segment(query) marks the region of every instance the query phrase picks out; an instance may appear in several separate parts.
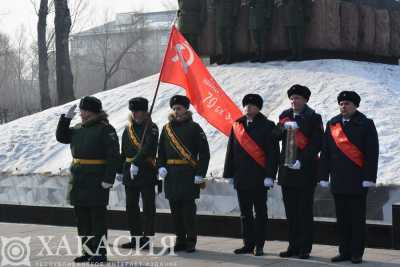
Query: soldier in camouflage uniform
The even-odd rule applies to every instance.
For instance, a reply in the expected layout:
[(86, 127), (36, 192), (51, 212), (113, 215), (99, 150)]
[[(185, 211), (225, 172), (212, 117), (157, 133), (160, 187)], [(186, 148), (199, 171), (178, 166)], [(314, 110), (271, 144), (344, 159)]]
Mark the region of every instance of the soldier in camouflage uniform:
[(178, 0), (178, 4), (179, 8), (177, 12), (179, 29), (180, 31), (188, 41), (196, 52), (198, 53), (199, 43), (199, 36), (204, 25), (205, 25), (207, 17), (207, 5), (206, 0)]
[(107, 261), (106, 251), (104, 243), (107, 235), (106, 216), (109, 197), (109, 192), (114, 182), (119, 163), (119, 147), (118, 138), (115, 129), (108, 122), (107, 115), (102, 109), (101, 101), (97, 98), (88, 96), (82, 99), (79, 106), (82, 122), (71, 128), (70, 123), (75, 114), (76, 105), (72, 106), (67, 113), (62, 115), (59, 121), (56, 133), (56, 138), (58, 142), (65, 144), (70, 144), (73, 160), (70, 170), (72, 175), (68, 196), (70, 203), (74, 208), (77, 219), (78, 234), (82, 239), (82, 243), (87, 245), (88, 250), (83, 246), (83, 256), (74, 259), (75, 262), (80, 262), (99, 263)]
[(236, 26), (240, 8), (240, 0), (214, 0), (214, 4), (216, 11), (216, 19), (217, 39), (221, 46), (222, 52), (222, 57), (216, 62), (219, 64), (231, 64), (233, 60), (234, 50), (234, 31)]
[[(155, 161), (158, 143), (158, 128), (156, 124), (152, 123), (148, 111), (148, 100), (141, 97), (137, 97), (129, 100), (129, 109), (131, 113), (129, 117), (129, 123), (126, 127), (122, 136), (121, 151), (121, 173), (117, 175), (117, 179), (123, 182), (125, 186), (126, 198), (126, 209), (131, 238), (130, 242), (121, 245), (122, 248), (135, 248), (139, 246), (146, 250), (149, 247), (150, 237), (154, 236), (155, 231), (154, 229), (156, 208), (155, 205), (155, 187), (157, 180), (157, 171)], [(143, 206), (143, 216), (141, 216), (139, 202), (141, 195)], [(144, 139), (142, 144), (142, 137), (146, 127), (148, 123)]]
[(306, 24), (311, 21), (311, 14), (312, 0), (282, 0), (284, 5), (285, 11), (285, 25), (287, 33), (289, 46), (291, 53), (288, 59), (290, 61), (301, 61), (304, 57), (304, 37)]
[(159, 166), (159, 177), (165, 181), (165, 196), (169, 200), (175, 231), (177, 237), (174, 249), (176, 251), (194, 252), (197, 240), (196, 223), (196, 206), (195, 199), (199, 198), (199, 191), (201, 186), (205, 184), (204, 178), (207, 172), (210, 158), (209, 147), (206, 136), (199, 124), (193, 121), (192, 114), (188, 109), (190, 104), (188, 97), (177, 95), (170, 99), (170, 106), (174, 111), (169, 117), (169, 123), (164, 126), (160, 137), (159, 144), (157, 165)]
[(274, 3), (274, 0), (249, 0), (246, 2), (249, 6), (249, 22), (248, 27), (250, 32), (252, 45), (254, 48), (255, 52), (254, 56), (251, 60), (251, 62), (266, 62), (266, 45), (267, 37), (270, 32), (272, 25), (272, 19)]

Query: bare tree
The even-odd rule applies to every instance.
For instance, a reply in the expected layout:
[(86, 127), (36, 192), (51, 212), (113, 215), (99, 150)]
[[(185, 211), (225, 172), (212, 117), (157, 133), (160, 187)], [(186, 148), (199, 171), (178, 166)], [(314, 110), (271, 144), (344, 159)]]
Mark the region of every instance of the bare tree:
[(58, 103), (61, 104), (71, 101), (75, 99), (73, 88), (73, 77), (71, 69), (70, 59), (69, 52), (69, 36), (71, 28), (71, 16), (67, 0), (55, 0), (55, 27), (56, 49), (56, 69), (57, 83)]
[[(46, 109), (52, 105), (49, 81), (49, 76), (52, 72), (49, 68), (54, 66), (49, 66), (49, 57), (55, 49), (54, 47), (55, 43), (55, 31), (54, 26), (46, 24), (49, 16), (54, 15), (55, 10), (54, 0), (30, 0), (35, 11), (38, 17), (37, 30), (37, 53), (36, 51), (39, 71), (39, 84), (41, 99), (41, 105), (42, 109)], [(88, 6), (88, 0), (73, 0), (75, 1), (70, 1), (72, 5), (71, 10), (71, 32), (77, 28), (84, 27), (85, 23), (82, 21), (84, 13)]]
[(49, 13), (49, 5), (48, 0), (40, 0), (40, 7), (38, 13), (38, 22), (37, 26), (38, 38), (37, 38), (39, 69), (39, 83), (41, 103), (41, 108), (46, 109), (51, 106), (51, 102), (49, 86), (49, 77), (48, 54), (47, 29), (47, 17)]

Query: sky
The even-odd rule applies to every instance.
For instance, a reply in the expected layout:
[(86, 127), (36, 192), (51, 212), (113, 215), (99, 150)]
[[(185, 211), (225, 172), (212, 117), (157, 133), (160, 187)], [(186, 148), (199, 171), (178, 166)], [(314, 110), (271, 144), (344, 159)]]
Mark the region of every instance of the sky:
[[(94, 25), (99, 24), (101, 20), (105, 17), (105, 12), (110, 18), (114, 18), (115, 13), (128, 12), (137, 10), (150, 11), (158, 11), (165, 10), (166, 6), (172, 6), (178, 1), (170, 0), (82, 0), (87, 1), (88, 6), (82, 19), (82, 25), (77, 25), (76, 29), (87, 28)], [(39, 4), (40, 0), (0, 0), (0, 32), (8, 34), (14, 41), (19, 32), (21, 32), (22, 27), (27, 34), (29, 39), (33, 39), (36, 33), (36, 29), (37, 17), (32, 2), (33, 1)], [(79, 0), (69, 0), (70, 8)], [(52, 24), (52, 21), (47, 22)]]

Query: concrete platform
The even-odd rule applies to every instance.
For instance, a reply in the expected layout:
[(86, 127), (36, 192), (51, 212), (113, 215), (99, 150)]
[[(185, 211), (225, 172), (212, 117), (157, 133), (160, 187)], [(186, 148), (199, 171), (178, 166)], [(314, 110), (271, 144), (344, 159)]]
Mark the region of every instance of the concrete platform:
[[(127, 240), (120, 237), (129, 234), (125, 231), (117, 231), (111, 230), (109, 234), (109, 243), (112, 256), (108, 257), (110, 262), (106, 266), (171, 266), (175, 267), (222, 266), (293, 266), (301, 267), (312, 266), (352, 266), (350, 262), (338, 264), (332, 264), (329, 259), (336, 254), (337, 248), (332, 246), (315, 245), (310, 260), (290, 259), (280, 259), (277, 254), (288, 246), (286, 242), (272, 241), (267, 242), (265, 248), (266, 255), (262, 257), (235, 255), (231, 252), (236, 248), (240, 247), (242, 243), (240, 239), (205, 237), (201, 236), (198, 241), (197, 252), (192, 254), (184, 252), (177, 252), (175, 256), (163, 253), (161, 243), (163, 238), (168, 245), (171, 240), (168, 235), (156, 234), (153, 255), (149, 255), (149, 251), (142, 251), (135, 256), (135, 251), (124, 250), (113, 246), (114, 242), (122, 243)], [(23, 266), (23, 262), (30, 266), (89, 266), (84, 264), (74, 264), (72, 260), (78, 251), (78, 243), (76, 239), (76, 229), (72, 227), (61, 227), (41, 225), (14, 224), (0, 223), (1, 248), (0, 255), (0, 266), (5, 266), (11, 262), (16, 266)], [(366, 249), (363, 266), (400, 266), (400, 250)], [(25, 243), (20, 239), (15, 238), (30, 238), (29, 243)], [(45, 240), (46, 248), (41, 240)], [(117, 255), (122, 253), (126, 256)]]

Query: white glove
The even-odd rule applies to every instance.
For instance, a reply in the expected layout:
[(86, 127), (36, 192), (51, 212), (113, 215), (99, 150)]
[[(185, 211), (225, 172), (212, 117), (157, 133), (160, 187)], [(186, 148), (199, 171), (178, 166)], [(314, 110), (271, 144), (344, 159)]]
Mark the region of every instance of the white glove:
[(123, 180), (123, 174), (119, 173), (117, 173), (115, 178), (118, 182), (122, 182)]
[(319, 181), (321, 182), (319, 183), (322, 188), (328, 188), (330, 186), (330, 182), (328, 181), (327, 181), (321, 180), (323, 181)]
[(301, 168), (301, 162), (299, 160), (295, 160), (297, 161), (291, 166), (288, 166), (288, 168), (295, 170), (300, 170)]
[(130, 169), (130, 173), (132, 181), (138, 173), (139, 171), (139, 169), (136, 165), (132, 164), (131, 163)]
[(374, 187), (377, 185), (375, 183), (368, 181), (364, 181), (363, 180), (362, 185), (364, 188)]
[(229, 184), (233, 185), (234, 183), (234, 178), (226, 178), (228, 184)]
[(158, 174), (161, 179), (165, 179), (168, 173), (167, 169), (165, 167), (161, 167), (160, 169), (159, 167)]
[(112, 187), (114, 185), (109, 183), (103, 182), (101, 182), (101, 185), (103, 189), (108, 189)]
[(272, 188), (274, 186), (274, 182), (272, 178), (266, 177), (264, 180), (264, 186), (270, 188)]
[(73, 119), (75, 117), (76, 113), (75, 111), (77, 106), (75, 103), (74, 105), (70, 107), (70, 108), (66, 114), (65, 117), (71, 119)]
[(195, 176), (194, 179), (194, 183), (196, 184), (200, 184), (205, 182), (203, 177), (199, 176)]
[(284, 126), (284, 129), (298, 129), (299, 127), (296, 121), (287, 121), (289, 122), (285, 122), (283, 126)]

